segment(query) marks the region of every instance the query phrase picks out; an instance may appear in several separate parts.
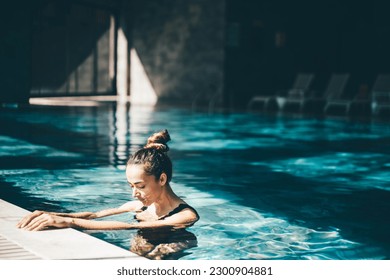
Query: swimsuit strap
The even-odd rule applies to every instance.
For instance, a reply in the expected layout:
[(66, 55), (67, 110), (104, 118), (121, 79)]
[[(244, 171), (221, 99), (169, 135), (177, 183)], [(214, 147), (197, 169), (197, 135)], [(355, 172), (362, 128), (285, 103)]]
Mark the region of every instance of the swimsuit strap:
[(197, 212), (194, 208), (187, 204), (182, 203), (177, 206), (177, 207), (167, 214), (159, 218), (159, 220), (162, 220), (166, 218), (167, 217), (171, 216), (180, 212), (185, 209), (190, 209), (195, 212), (196, 215), (199, 220), (199, 216)]
[[(187, 204), (183, 203), (182, 203), (177, 206), (177, 207), (167, 214), (159, 218), (158, 220), (162, 220), (168, 217), (178, 213), (185, 209), (191, 209), (196, 215), (199, 220), (199, 215), (195, 209), (191, 206)], [(145, 211), (148, 207), (146, 206), (144, 206), (137, 211), (138, 213), (141, 212)], [(134, 215), (134, 218), (137, 218), (136, 215)]]

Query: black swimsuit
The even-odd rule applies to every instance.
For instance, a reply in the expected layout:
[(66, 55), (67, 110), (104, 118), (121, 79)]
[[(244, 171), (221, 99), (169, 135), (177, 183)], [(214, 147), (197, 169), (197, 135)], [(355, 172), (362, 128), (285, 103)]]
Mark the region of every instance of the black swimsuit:
[[(174, 243), (183, 244), (187, 244), (188, 248), (196, 246), (197, 242), (197, 238), (193, 233), (188, 231), (184, 228), (179, 229), (165, 228), (147, 228), (138, 230), (138, 235), (144, 239), (149, 243), (156, 246), (160, 244)], [(191, 209), (196, 215), (199, 220), (199, 215), (194, 208), (187, 204), (181, 203), (177, 207), (167, 214), (159, 218), (158, 220), (162, 220), (179, 212), (185, 209)], [(144, 211), (149, 207), (144, 206), (137, 211), (139, 213)], [(133, 217), (138, 220), (136, 215)]]
[[(168, 217), (178, 213), (185, 209), (190, 209), (196, 213), (197, 219), (199, 219), (199, 215), (195, 209), (189, 205), (187, 204), (182, 203), (177, 206), (177, 207), (167, 214), (159, 218), (158, 220), (162, 220)], [(143, 206), (138, 212), (142, 212), (146, 210), (148, 208), (147, 206)], [(134, 218), (137, 219), (137, 215), (134, 215)]]

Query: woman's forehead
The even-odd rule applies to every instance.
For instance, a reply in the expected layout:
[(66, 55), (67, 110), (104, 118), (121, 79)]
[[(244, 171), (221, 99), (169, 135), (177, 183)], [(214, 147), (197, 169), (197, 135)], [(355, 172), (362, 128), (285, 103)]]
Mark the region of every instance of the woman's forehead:
[(131, 179), (131, 181), (142, 181), (146, 179), (146, 175), (143, 169), (142, 165), (130, 165), (126, 167), (126, 176), (128, 180)]

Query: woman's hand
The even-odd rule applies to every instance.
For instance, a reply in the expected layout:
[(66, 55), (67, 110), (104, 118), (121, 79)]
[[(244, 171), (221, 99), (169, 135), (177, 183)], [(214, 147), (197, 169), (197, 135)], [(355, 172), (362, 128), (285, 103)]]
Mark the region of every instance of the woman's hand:
[(41, 211), (34, 211), (33, 213), (23, 218), (17, 225), (17, 227), (28, 230), (33, 231), (38, 231), (50, 227), (63, 228), (70, 227), (72, 220), (71, 218), (63, 217), (54, 215), (47, 212)]
[(18, 228), (23, 228), (27, 225), (35, 218), (47, 212), (38, 210), (36, 210), (30, 214), (25, 216), (17, 225)]

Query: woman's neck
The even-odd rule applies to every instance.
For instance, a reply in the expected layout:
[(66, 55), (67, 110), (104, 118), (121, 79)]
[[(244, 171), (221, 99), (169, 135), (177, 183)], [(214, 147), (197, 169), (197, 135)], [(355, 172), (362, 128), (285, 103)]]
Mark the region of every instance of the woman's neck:
[(156, 216), (160, 217), (167, 214), (175, 208), (181, 203), (184, 202), (174, 193), (169, 184), (168, 183), (165, 187), (164, 185), (164, 190), (158, 200), (157, 200), (153, 203), (155, 210)]

